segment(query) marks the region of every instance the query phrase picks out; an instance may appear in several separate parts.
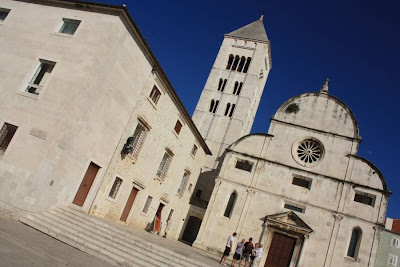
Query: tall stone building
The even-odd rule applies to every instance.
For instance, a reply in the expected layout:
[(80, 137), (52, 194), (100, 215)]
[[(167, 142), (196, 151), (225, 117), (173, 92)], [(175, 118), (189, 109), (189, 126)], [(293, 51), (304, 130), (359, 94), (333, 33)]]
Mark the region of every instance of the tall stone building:
[(249, 134), (251, 129), (271, 66), (270, 45), (263, 23), (263, 16), (260, 19), (230, 33), (226, 34), (223, 41), (201, 95), (192, 118), (214, 155), (208, 156), (194, 191), (191, 201), (192, 206), (188, 216), (187, 232), (183, 239), (190, 243), (194, 241), (214, 186), (214, 182), (218, 174), (227, 147), (242, 136)]

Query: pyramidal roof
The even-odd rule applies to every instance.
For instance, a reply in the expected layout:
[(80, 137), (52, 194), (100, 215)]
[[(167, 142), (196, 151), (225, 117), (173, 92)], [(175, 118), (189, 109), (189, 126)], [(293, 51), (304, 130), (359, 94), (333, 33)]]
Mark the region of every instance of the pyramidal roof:
[(226, 35), (226, 36), (237, 37), (247, 39), (262, 41), (267, 42), (268, 38), (266, 32), (263, 21), (263, 16), (261, 16), (260, 19), (236, 30), (227, 34)]

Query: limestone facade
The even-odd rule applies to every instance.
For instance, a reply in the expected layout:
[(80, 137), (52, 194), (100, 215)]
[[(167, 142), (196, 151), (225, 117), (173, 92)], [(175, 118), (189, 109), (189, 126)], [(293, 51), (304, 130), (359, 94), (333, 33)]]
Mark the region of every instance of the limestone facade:
[[(1, 129), (0, 174), (0, 204), (2, 213), (12, 217), (18, 217), (27, 212), (32, 213), (60, 206), (73, 206), (102, 217), (118, 221), (132, 188), (139, 189), (135, 201), (126, 219), (126, 223), (144, 228), (151, 221), (160, 202), (164, 203), (163, 218), (173, 209), (174, 213), (170, 236), (178, 238), (184, 215), (189, 207), (188, 198), (196, 182), (201, 167), (210, 151), (178, 97), (169, 81), (125, 7), (70, 1), (22, 1), (0, 0), (0, 9), (9, 12), (4, 20), (0, 21), (1, 49), (0, 80), (0, 125)], [(145, 126), (148, 132), (139, 152), (135, 157), (121, 152), (129, 137), (135, 137), (135, 130), (140, 121)], [(172, 157), (168, 171), (163, 174), (162, 179), (155, 179), (165, 151), (169, 152)], [(109, 198), (110, 190), (117, 176), (122, 180), (113, 196)], [(140, 215), (148, 195), (154, 197), (146, 214)], [(181, 184), (185, 171), (188, 175), (185, 183)], [(160, 95), (152, 94), (155, 85)], [(176, 124), (178, 119), (181, 125), (177, 131)], [(192, 153), (194, 145), (198, 148), (196, 153)], [(86, 190), (87, 195), (77, 195)], [(94, 179), (87, 183), (89, 175)]]
[(327, 81), (321, 92), (304, 94), (291, 98), (281, 106), (272, 118), (268, 134), (250, 134), (239, 139), (228, 148), (209, 204), (194, 246), (212, 251), (222, 251), (228, 236), (234, 232), (238, 233), (237, 240), (252, 238), (265, 246), (265, 252), (261, 261), (262, 265), (273, 262), (279, 242), (277, 237), (292, 240), (293, 248), (289, 243), (288, 266), (374, 266), (380, 237), (384, 223), (389, 192), (384, 178), (381, 173), (373, 164), (357, 155), (357, 150), (361, 139), (356, 118), (348, 107), (338, 99), (328, 94), (328, 86)]

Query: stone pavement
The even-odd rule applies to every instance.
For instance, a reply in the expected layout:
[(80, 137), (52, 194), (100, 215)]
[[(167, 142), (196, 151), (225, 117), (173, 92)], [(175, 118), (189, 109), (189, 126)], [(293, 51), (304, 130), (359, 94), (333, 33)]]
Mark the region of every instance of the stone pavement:
[[(101, 267), (110, 266), (110, 264), (94, 257), (70, 246), (36, 230), (19, 222), (0, 217), (0, 266), (59, 266), (92, 266)], [(197, 249), (175, 240), (162, 238), (162, 237), (145, 231), (131, 228), (124, 225), (104, 220), (104, 221), (123, 230), (131, 232), (150, 242), (155, 243), (168, 249), (195, 260), (205, 266), (220, 266), (218, 257)]]

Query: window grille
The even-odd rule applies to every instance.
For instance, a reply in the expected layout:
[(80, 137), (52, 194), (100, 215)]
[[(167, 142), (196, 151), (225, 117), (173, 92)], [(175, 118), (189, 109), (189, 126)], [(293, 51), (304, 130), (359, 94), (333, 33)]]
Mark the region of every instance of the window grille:
[(6, 18), (8, 15), (10, 11), (9, 9), (2, 9), (1, 7), (0, 12), (0, 22), (3, 22)]
[(41, 90), (42, 90), (45, 83), (49, 78), (52, 71), (56, 63), (54, 62), (47, 61), (43, 60), (40, 60), (40, 64), (33, 77), (28, 85), (27, 89), (26, 87), (26, 92), (31, 93), (37, 95), (39, 95)]
[(150, 99), (154, 102), (152, 103), (157, 104), (161, 95), (161, 93), (156, 86), (153, 86), (153, 88), (151, 92), (149, 98), (150, 96)]
[(186, 189), (187, 184), (190, 176), (190, 173), (187, 171), (186, 170), (181, 181), (181, 183), (178, 189), (177, 193), (179, 197), (182, 197)]
[(225, 211), (224, 214), (224, 216), (230, 218), (232, 214), (233, 210), (236, 200), (237, 196), (236, 192), (233, 192), (230, 197)]
[(292, 184), (303, 187), (309, 189), (310, 189), (311, 185), (311, 180), (306, 179), (297, 177), (293, 177)]
[(109, 197), (115, 199), (120, 187), (122, 183), (122, 179), (121, 179), (117, 177), (114, 182), (112, 187), (109, 193)]
[(174, 131), (179, 135), (182, 128), (182, 124), (178, 119), (174, 128)]
[(148, 196), (148, 197), (142, 211), (143, 213), (147, 213), (151, 204), (153, 198), (150, 196)]
[(162, 180), (164, 180), (168, 171), (170, 165), (172, 160), (172, 155), (171, 155), (167, 152), (165, 152), (156, 175)]
[(374, 206), (374, 204), (375, 196), (370, 194), (365, 193), (361, 193), (359, 192), (355, 194), (354, 201), (357, 202), (368, 205), (373, 206)]
[(3, 154), (9, 145), (12, 139), (18, 128), (17, 126), (8, 123), (4, 123), (4, 124), (0, 131), (0, 154)]
[(243, 170), (249, 172), (251, 172), (252, 168), (252, 164), (247, 161), (237, 160), (236, 163), (235, 168)]
[(64, 17), (63, 22), (63, 23), (59, 31), (59, 33), (67, 34), (72, 35), (75, 33), (80, 23), (80, 21), (79, 20), (65, 19)]
[(284, 207), (286, 209), (292, 210), (298, 212), (303, 213), (304, 211), (304, 209), (293, 205), (285, 204)]

